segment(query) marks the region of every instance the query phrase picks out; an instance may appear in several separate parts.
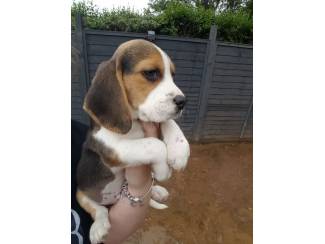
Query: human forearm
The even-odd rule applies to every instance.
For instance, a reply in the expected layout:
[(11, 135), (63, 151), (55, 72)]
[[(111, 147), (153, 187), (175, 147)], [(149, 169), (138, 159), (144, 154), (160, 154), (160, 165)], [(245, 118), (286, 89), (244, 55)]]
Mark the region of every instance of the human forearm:
[[(107, 239), (105, 243), (108, 244), (116, 244), (121, 243), (125, 240), (143, 224), (148, 208), (150, 197), (150, 192), (143, 200), (143, 205), (130, 206), (130, 202), (127, 198), (123, 197), (120, 199), (118, 203), (113, 206), (109, 212), (109, 216), (112, 227), (111, 228)], [(151, 174), (150, 167), (146, 166), (137, 166), (139, 167), (126, 168), (126, 177), (128, 180), (128, 184), (129, 192), (134, 196), (142, 196), (146, 192), (147, 192), (151, 185)]]
[[(150, 165), (141, 165), (143, 166), (131, 167), (126, 168), (125, 176), (127, 180), (128, 184), (128, 189), (130, 193), (134, 196), (143, 196), (147, 191), (148, 193), (144, 199), (142, 205), (131, 206), (128, 198), (123, 197), (113, 206), (109, 212), (109, 216), (111, 224), (111, 228), (107, 239), (105, 243), (108, 244), (117, 244), (121, 243), (125, 240), (140, 227), (143, 223), (149, 207), (149, 202), (151, 195), (151, 191), (148, 192), (152, 184), (151, 169)], [(159, 137), (159, 126), (147, 122), (144, 128), (145, 137)]]

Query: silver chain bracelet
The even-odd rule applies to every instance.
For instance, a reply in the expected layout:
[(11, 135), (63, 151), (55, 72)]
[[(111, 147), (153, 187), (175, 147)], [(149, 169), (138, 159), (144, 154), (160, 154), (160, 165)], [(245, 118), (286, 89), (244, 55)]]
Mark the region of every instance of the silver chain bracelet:
[(146, 193), (142, 196), (137, 197), (132, 195), (129, 191), (128, 189), (128, 185), (127, 181), (124, 182), (122, 186), (121, 192), (121, 196), (125, 196), (130, 202), (131, 206), (135, 206), (138, 205), (142, 206), (145, 198), (150, 192), (153, 186), (154, 182), (154, 178), (152, 175), (152, 182), (150, 187)]

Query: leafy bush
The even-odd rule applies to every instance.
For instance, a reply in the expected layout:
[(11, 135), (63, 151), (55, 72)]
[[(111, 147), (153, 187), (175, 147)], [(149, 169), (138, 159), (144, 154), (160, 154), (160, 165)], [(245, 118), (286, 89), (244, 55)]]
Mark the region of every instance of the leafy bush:
[(229, 11), (217, 13), (212, 9), (207, 9), (201, 6), (195, 6), (189, 3), (174, 0), (169, 2), (161, 12), (152, 12), (148, 9), (141, 13), (135, 11), (129, 8), (121, 8), (110, 10), (105, 9), (99, 10), (91, 1), (77, 2), (73, 2), (71, 10), (72, 24), (72, 28), (75, 28), (76, 20), (76, 16), (79, 12), (84, 18), (84, 24), (86, 28), (116, 31), (138, 32), (142, 33), (152, 29), (158, 34), (177, 36), (201, 38), (207, 38), (209, 34), (210, 26), (216, 24), (218, 28), (218, 33), (217, 38), (220, 40), (241, 43), (252, 43), (252, 30), (253, 26), (252, 19), (248, 13), (241, 10), (237, 11)]
[(232, 12), (227, 11), (220, 14), (216, 16), (216, 24), (218, 28), (218, 36), (219, 40), (242, 43), (252, 43), (253, 39), (253, 22), (248, 13), (242, 11)]
[(208, 37), (210, 28), (211, 25), (215, 23), (215, 18), (213, 10), (207, 10), (202, 7), (193, 7), (192, 5), (181, 2), (175, 2), (168, 4), (165, 10), (159, 15), (160, 31), (161, 35), (162, 34), (193, 37), (204, 38)]

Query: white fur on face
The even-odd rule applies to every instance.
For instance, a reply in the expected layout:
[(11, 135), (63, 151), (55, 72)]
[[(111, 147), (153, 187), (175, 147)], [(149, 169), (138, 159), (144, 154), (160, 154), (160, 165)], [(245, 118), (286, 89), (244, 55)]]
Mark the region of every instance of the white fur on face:
[(158, 122), (162, 122), (174, 118), (178, 116), (178, 110), (173, 100), (175, 96), (180, 95), (185, 96), (182, 92), (175, 84), (172, 77), (170, 69), (170, 60), (166, 53), (156, 46), (162, 57), (164, 66), (164, 73), (162, 79), (156, 88), (151, 91), (143, 103), (139, 107), (138, 111), (140, 120), (145, 121)]

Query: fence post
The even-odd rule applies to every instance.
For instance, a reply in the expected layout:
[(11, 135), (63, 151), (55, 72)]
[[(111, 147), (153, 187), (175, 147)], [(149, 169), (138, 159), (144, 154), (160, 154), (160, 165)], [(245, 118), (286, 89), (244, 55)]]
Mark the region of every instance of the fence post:
[(245, 119), (242, 125), (240, 136), (240, 140), (243, 136), (247, 125), (247, 122), (251, 114), (252, 109), (253, 105), (253, 98), (251, 98), (251, 101), (247, 111)]
[(204, 66), (201, 85), (199, 98), (198, 111), (194, 128), (193, 137), (194, 141), (199, 141), (201, 137), (202, 132), (202, 128), (204, 120), (204, 117), (206, 114), (208, 99), (208, 92), (210, 85), (212, 79), (214, 66), (216, 55), (216, 44), (217, 28), (214, 24), (210, 29), (209, 40), (207, 44)]
[(76, 17), (76, 33), (78, 45), (78, 48), (80, 52), (80, 59), (82, 67), (81, 72), (82, 82), (85, 86), (86, 90), (87, 90), (90, 84), (89, 79), (88, 67), (87, 50), (86, 36), (83, 25), (83, 17), (78, 13)]
[[(86, 38), (83, 26), (83, 19), (81, 15), (82, 14), (77, 14), (76, 19), (76, 36), (77, 48), (80, 54), (79, 56), (80, 66), (80, 82), (82, 93), (82, 97), (84, 97), (88, 89), (90, 84), (89, 79), (88, 69), (87, 50)], [(85, 112), (84, 114), (85, 118), (85, 121), (89, 123), (89, 119)]]

